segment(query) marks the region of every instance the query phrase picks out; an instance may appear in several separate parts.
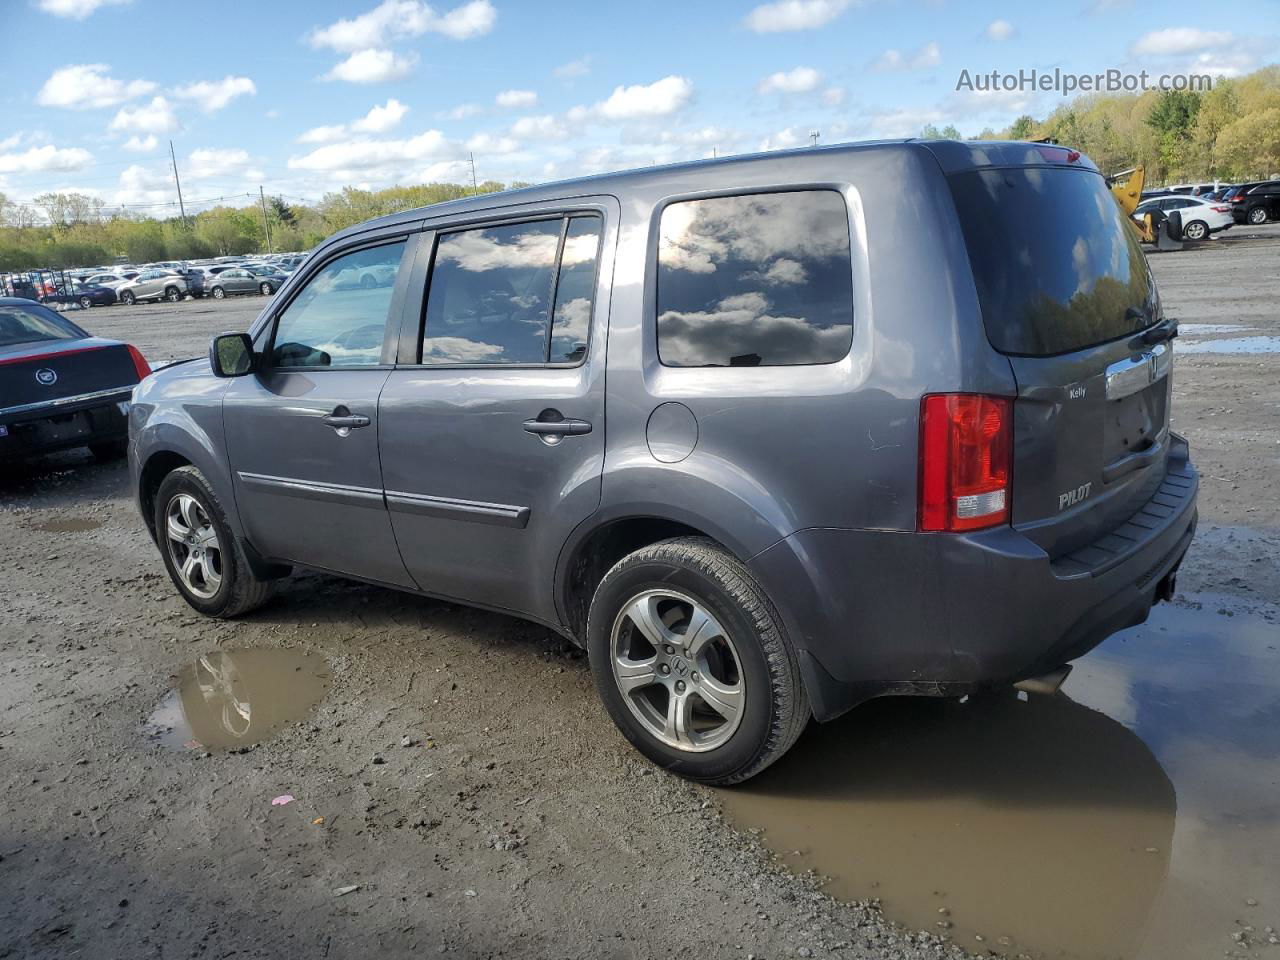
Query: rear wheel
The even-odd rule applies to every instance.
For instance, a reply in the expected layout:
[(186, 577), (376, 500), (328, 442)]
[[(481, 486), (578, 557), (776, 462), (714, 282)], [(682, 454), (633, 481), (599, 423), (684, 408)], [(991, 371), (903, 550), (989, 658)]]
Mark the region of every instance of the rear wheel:
[(377, 286), (377, 280), (372, 274), (366, 274), (361, 277), (360, 286), (364, 289), (371, 289)]
[(169, 302), (177, 303), (182, 299), (182, 292), (176, 287), (166, 287), (164, 293), (164, 298)]
[(216, 299), (222, 299), (226, 296), (225, 291), (222, 287), (214, 287), (211, 291), (211, 296)]
[(756, 581), (737, 559), (706, 538), (688, 537), (659, 542), (628, 555), (607, 573), (593, 597), (588, 624), (588, 646), (596, 687), (615, 723), (631, 743), (656, 764), (695, 781), (723, 785), (740, 782), (760, 772), (790, 748), (810, 718), (810, 709), (799, 674), (797, 655), (784, 634), (780, 619)]
[(91, 308), (93, 304), (91, 296), (84, 295), (78, 299), (79, 306), (83, 309), (87, 309)]
[(201, 472), (193, 466), (185, 466), (172, 471), (161, 483), (155, 499), (154, 520), (157, 541), (168, 573), (183, 598), (197, 611), (212, 617), (229, 618), (243, 614), (263, 604), (274, 592), (274, 582), (261, 580), (254, 575), (239, 543), (232, 534), (219, 501)]
[(1199, 241), (1204, 239), (1208, 234), (1208, 228), (1206, 223), (1197, 220), (1190, 222), (1184, 226), (1183, 233), (1185, 238), (1194, 241)]
[(1259, 206), (1250, 210), (1247, 215), (1248, 222), (1255, 225), (1260, 225), (1265, 223), (1267, 219), (1267, 214), (1264, 207)]
[(271, 284), (267, 282), (263, 282), (260, 286), (260, 293), (265, 296), (270, 296), (273, 292)]

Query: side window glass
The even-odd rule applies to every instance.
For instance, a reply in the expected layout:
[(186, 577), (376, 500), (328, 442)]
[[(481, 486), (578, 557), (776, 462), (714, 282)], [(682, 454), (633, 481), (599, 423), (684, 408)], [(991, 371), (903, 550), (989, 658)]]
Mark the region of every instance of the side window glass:
[(333, 260), (313, 277), (278, 318), (271, 360), (276, 367), (305, 366), (325, 366), (344, 367), (377, 365), (380, 360), (393, 289), (406, 243), (400, 242), (359, 250)]
[(599, 217), (583, 217), (571, 218), (566, 232), (557, 286), (548, 359), (551, 363), (581, 361), (586, 354), (595, 290), (601, 223)]
[(438, 239), (427, 302), (421, 360), (425, 364), (479, 364), (544, 363), (547, 357), (549, 320), (552, 308), (553, 286), (564, 218), (494, 226), (442, 234)]
[(852, 275), (847, 213), (843, 198), (832, 190), (816, 190), (722, 197), (672, 203), (663, 210), (660, 227), (657, 279), (657, 324), (659, 357), (664, 365), (682, 367), (725, 366), (768, 366), (831, 363), (846, 356), (852, 343)]

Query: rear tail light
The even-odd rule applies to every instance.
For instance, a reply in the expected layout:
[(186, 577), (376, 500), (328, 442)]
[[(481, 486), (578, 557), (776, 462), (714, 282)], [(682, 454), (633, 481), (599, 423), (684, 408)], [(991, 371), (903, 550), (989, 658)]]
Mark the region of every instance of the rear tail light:
[(1223, 205), (1213, 205), (1211, 209), (1215, 212), (1223, 213), (1230, 212), (1231, 207)]
[(1010, 515), (1011, 487), (1012, 405), (1010, 398), (972, 394), (935, 394), (922, 397), (918, 526), (921, 531), (969, 531), (1008, 523)]
[(147, 361), (138, 349), (132, 345), (126, 345), (135, 368), (139, 382), (151, 373), (151, 369)]

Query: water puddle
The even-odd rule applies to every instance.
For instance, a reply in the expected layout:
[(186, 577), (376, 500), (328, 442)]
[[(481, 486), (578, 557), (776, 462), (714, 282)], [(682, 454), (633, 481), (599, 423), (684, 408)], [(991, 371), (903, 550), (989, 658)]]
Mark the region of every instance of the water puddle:
[(328, 689), (330, 675), (326, 662), (319, 656), (292, 649), (247, 649), (210, 653), (181, 670), (174, 689), (169, 692), (141, 728), (147, 739), (173, 749), (229, 749), (264, 741), (287, 725), (306, 716)]
[(1085, 960), (1219, 956), (1254, 944), (1269, 951), (1280, 917), (1280, 625), (1258, 617), (1221, 615), (1211, 597), (1199, 607), (1160, 605), (1146, 624), (1117, 635), (1077, 664), (1061, 695), (1024, 698), (1013, 692), (957, 702), (901, 699), (870, 702), (831, 724), (810, 731), (782, 761), (743, 787), (720, 792), (728, 812), (739, 827), (763, 829), (762, 839), (796, 869), (812, 868), (831, 877), (828, 892), (847, 899), (881, 898), (886, 914), (910, 927), (945, 933), (972, 951)]
[(53, 533), (72, 533), (87, 532), (98, 529), (103, 525), (103, 521), (86, 518), (71, 518), (67, 519), (52, 519), (32, 524), (31, 528), (38, 531)]
[(1263, 354), (1280, 352), (1280, 336), (1247, 336), (1228, 339), (1216, 339), (1179, 341), (1175, 348), (1176, 352), (1181, 354), (1198, 353), (1227, 354)]
[(1239, 324), (1221, 323), (1184, 323), (1180, 322), (1178, 328), (1180, 336), (1199, 336), (1221, 334), (1233, 334), (1248, 331), (1255, 328)]

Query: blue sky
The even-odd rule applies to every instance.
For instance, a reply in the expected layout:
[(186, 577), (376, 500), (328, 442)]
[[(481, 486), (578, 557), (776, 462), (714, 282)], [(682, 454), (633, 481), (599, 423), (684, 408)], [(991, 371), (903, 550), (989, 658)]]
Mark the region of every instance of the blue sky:
[(219, 198), (258, 190), (312, 202), (336, 187), (469, 179), (472, 152), (480, 179), (544, 181), (587, 173), (803, 144), (815, 130), (824, 142), (917, 134), (925, 123), (954, 124), (965, 134), (1006, 124), (1022, 111), (1042, 115), (1063, 100), (1053, 92), (956, 92), (960, 72), (1051, 70), (1242, 73), (1278, 59), (1280, 24), (1276, 2), (1262, 0), (1212, 4), (1174, 0), (1063, 0), (1057, 3), (963, 3), (958, 0), (693, 0), (624, 4), (514, 0), (311, 0), (220, 0), (216, 5), (165, 0), (0, 0), (5, 10), (5, 62), (0, 68), (0, 191), (20, 202), (47, 190), (77, 190), (138, 212), (168, 215), (175, 200), (167, 147), (172, 138), (186, 197), (197, 210)]

